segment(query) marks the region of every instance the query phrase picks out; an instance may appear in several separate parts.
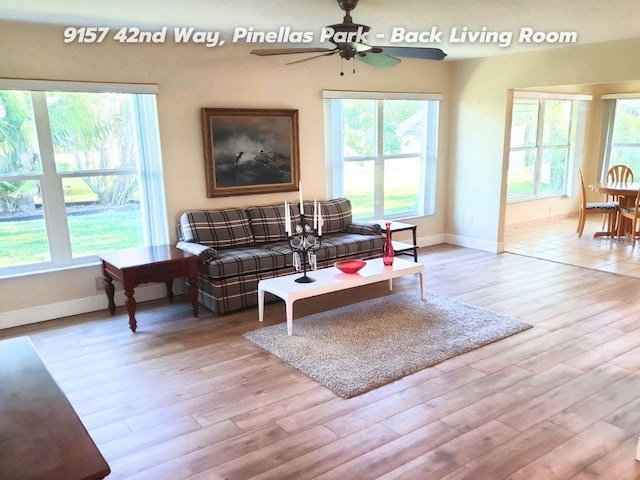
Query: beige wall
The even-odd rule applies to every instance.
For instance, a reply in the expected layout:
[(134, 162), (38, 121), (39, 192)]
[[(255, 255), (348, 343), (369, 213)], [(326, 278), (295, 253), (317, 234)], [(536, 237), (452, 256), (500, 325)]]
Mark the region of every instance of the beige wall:
[[(406, 59), (395, 69), (377, 70), (359, 62), (356, 75), (351, 73), (352, 63), (344, 62), (345, 76), (339, 76), (341, 61), (337, 58), (323, 58), (293, 66), (284, 66), (289, 57), (262, 58), (250, 55), (248, 47), (230, 44), (211, 49), (197, 45), (177, 45), (169, 42), (159, 45), (140, 45), (106, 42), (100, 45), (63, 44), (63, 28), (14, 23), (0, 23), (0, 78), (14, 78), (159, 84), (159, 94), (157, 98), (169, 225), (174, 225), (180, 213), (189, 209), (258, 205), (297, 199), (296, 193), (230, 197), (214, 199), (206, 198), (200, 115), (201, 107), (295, 108), (299, 110), (301, 177), (306, 198), (326, 198), (322, 89), (443, 93), (445, 99), (442, 103), (438, 175), (438, 185), (445, 185), (451, 102), (451, 63), (429, 62)], [(98, 266), (0, 280), (0, 327), (2, 327), (2, 312), (27, 313), (26, 309), (36, 306), (68, 302), (70, 308), (91, 297), (107, 304), (103, 293), (96, 291), (94, 277), (101, 275)], [(421, 238), (444, 234), (446, 189), (440, 188), (437, 193), (437, 211), (434, 217), (416, 219)]]

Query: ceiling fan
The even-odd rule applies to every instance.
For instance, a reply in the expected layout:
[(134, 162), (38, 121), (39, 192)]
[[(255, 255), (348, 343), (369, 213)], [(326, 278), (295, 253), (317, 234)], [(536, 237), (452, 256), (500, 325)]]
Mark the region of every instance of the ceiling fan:
[(265, 56), (310, 53), (319, 53), (321, 54), (287, 63), (287, 65), (295, 64), (304, 62), (325, 56), (337, 55), (346, 60), (356, 59), (377, 68), (384, 68), (393, 67), (402, 61), (395, 57), (402, 57), (432, 60), (441, 60), (447, 55), (439, 48), (389, 46), (379, 47), (356, 41), (366, 36), (370, 29), (367, 25), (358, 24), (353, 22), (351, 13), (358, 4), (358, 0), (337, 0), (338, 5), (345, 13), (342, 23), (326, 26), (324, 33), (330, 36), (329, 40), (336, 46), (332, 48), (321, 48), (309, 47), (295, 48), (253, 49), (251, 53), (260, 56)]

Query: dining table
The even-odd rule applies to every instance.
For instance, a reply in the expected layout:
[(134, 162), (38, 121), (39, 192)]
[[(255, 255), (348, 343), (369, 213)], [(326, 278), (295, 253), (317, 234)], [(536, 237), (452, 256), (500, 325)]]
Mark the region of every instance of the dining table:
[[(599, 182), (588, 185), (593, 192), (605, 194), (609, 197), (617, 198), (620, 208), (629, 208), (633, 207), (640, 188), (640, 182)], [(599, 231), (594, 234), (594, 237), (607, 236), (617, 236), (617, 229), (611, 228), (611, 231)]]

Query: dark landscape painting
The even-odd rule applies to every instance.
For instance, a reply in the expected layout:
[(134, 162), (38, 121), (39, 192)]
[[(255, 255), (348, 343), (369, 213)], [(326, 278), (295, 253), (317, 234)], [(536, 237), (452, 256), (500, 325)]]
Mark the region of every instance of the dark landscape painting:
[(232, 195), (293, 190), (297, 189), (298, 178), (297, 137), (297, 111), (255, 111), (233, 110), (231, 113), (214, 109), (202, 109), (208, 111), (203, 120), (207, 123), (205, 144), (210, 138), (210, 159), (205, 159), (210, 165), (207, 182), (210, 196)]

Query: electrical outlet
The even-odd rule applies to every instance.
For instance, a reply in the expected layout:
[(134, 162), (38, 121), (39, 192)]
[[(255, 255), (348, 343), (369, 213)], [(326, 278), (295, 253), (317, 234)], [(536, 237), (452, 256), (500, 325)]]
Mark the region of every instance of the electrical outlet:
[(96, 290), (98, 290), (99, 291), (104, 289), (104, 278), (102, 277), (95, 277), (95, 282)]

